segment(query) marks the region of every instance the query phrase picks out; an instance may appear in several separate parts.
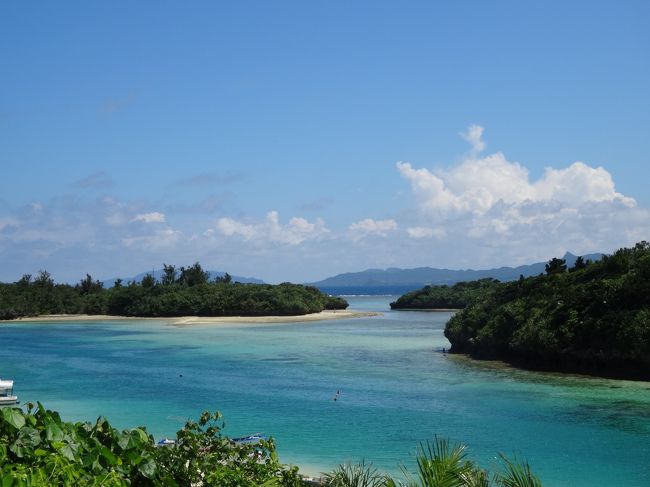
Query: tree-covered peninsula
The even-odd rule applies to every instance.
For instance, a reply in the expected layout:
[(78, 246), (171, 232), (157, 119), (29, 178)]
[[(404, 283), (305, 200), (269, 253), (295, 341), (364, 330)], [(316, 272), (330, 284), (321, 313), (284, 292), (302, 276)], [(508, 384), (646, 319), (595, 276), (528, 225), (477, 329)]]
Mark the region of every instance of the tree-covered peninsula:
[(631, 248), (623, 248), (597, 262), (586, 262), (579, 258), (570, 270), (562, 259), (553, 259), (546, 265), (546, 274), (488, 287), (464, 309), (451, 318), (445, 329), (445, 335), (451, 343), (451, 352), (464, 353), (478, 359), (500, 359), (526, 368), (586, 373), (601, 376), (650, 380), (650, 244), (644, 241)]
[(326, 309), (345, 309), (349, 305), (344, 299), (326, 295), (314, 287), (287, 283), (277, 285), (261, 284), (244, 284), (233, 282), (228, 274), (211, 281), (200, 265), (196, 264), (178, 269), (170, 265), (164, 265), (164, 274), (159, 281), (148, 275), (139, 282), (132, 281), (125, 284), (118, 279), (112, 288), (108, 289), (88, 275), (76, 285), (56, 284), (49, 273), (42, 271), (35, 277), (26, 275), (14, 283), (0, 283), (0, 320), (54, 314), (70, 314), (113, 315), (137, 317), (216, 316), (234, 316), (297, 315), (317, 313)]
[(491, 278), (479, 279), (481, 280), (462, 282), (450, 286), (446, 285), (436, 286), (432, 286), (428, 285), (421, 289), (407, 293), (401, 296), (395, 301), (390, 303), (392, 309), (404, 309), (424, 310), (447, 309), (460, 309), (464, 308), (471, 302), (484, 295), (491, 289), (497, 286), (499, 281)]

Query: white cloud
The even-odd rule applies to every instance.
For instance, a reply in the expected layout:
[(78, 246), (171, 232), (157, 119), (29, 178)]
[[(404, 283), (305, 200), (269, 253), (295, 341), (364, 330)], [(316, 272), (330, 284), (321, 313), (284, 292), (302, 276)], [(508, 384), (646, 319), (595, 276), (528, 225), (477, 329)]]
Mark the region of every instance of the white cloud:
[(123, 245), (130, 248), (135, 247), (149, 251), (156, 251), (173, 248), (182, 239), (182, 232), (169, 228), (165, 228), (157, 231), (152, 234), (133, 236), (129, 236), (122, 239)]
[(442, 212), (447, 212), (451, 210), (460, 209), (461, 203), (458, 197), (451, 192), (446, 188), (443, 179), (437, 176), (426, 169), (414, 169), (409, 162), (397, 162), (396, 165), (401, 174), (410, 181), (414, 193), (419, 196), (422, 203), (429, 211)]
[(348, 227), (352, 240), (358, 240), (370, 235), (382, 236), (383, 237), (387, 236), (389, 232), (395, 231), (398, 227), (396, 221), (392, 219), (378, 220), (367, 218), (357, 222), (353, 223)]
[(159, 212), (152, 212), (146, 213), (139, 214), (134, 217), (132, 221), (135, 222), (140, 221), (146, 223), (164, 223), (166, 218), (164, 213)]
[[(391, 200), (391, 217), (336, 221), (338, 231), (329, 230), (322, 219), (295, 217), (282, 220), (276, 210), (256, 219), (230, 218), (218, 213), (224, 205), (211, 205), (209, 210), (187, 211), (195, 206), (171, 201), (161, 208), (146, 200), (125, 200), (84, 191), (17, 207), (0, 201), (0, 252), (6, 264), (0, 271), (0, 278), (15, 280), (23, 273), (46, 269), (59, 279), (69, 277), (75, 280), (88, 272), (97, 277), (127, 276), (165, 262), (181, 264), (198, 260), (207, 267), (278, 282), (286, 280), (315, 280), (339, 273), (374, 267), (408, 267), (485, 268), (543, 261), (568, 251), (578, 254), (599, 251), (607, 252), (650, 238), (650, 210), (638, 206), (632, 198), (617, 191), (613, 176), (605, 169), (582, 161), (546, 169), (539, 177), (533, 177), (525, 164), (510, 160), (501, 152), (484, 153), (483, 129), (477, 126), (464, 133), (472, 148), (458, 163), (434, 170), (406, 162), (397, 163), (397, 171), (411, 189), (411, 197), (417, 208), (406, 208), (396, 199)], [(317, 212), (318, 204), (303, 209)]]
[(257, 232), (254, 225), (245, 224), (230, 218), (220, 218), (217, 222), (216, 227), (223, 235), (228, 236), (241, 235), (246, 241), (254, 238)]
[[(471, 156), (449, 169), (432, 172), (426, 168), (416, 169), (408, 162), (397, 162), (396, 166), (401, 175), (410, 182), (413, 192), (419, 200), (422, 209), (432, 216), (442, 220), (463, 214), (479, 216), (500, 205), (511, 208), (528, 203), (555, 204), (570, 207), (577, 207), (584, 204), (598, 202), (618, 202), (629, 208), (636, 205), (634, 199), (616, 192), (612, 176), (603, 167), (593, 168), (582, 162), (576, 162), (565, 168), (559, 169), (547, 168), (543, 176), (535, 182), (530, 180), (528, 170), (517, 162), (509, 162), (501, 152), (478, 158), (474, 150)], [(472, 143), (475, 149), (480, 146), (481, 127), (471, 126), (465, 137)]]
[(280, 224), (278, 211), (270, 211), (263, 222), (255, 223), (245, 223), (229, 218), (220, 218), (216, 224), (216, 229), (223, 235), (230, 237), (239, 236), (245, 241), (263, 241), (291, 245), (298, 245), (305, 241), (319, 238), (329, 233), (323, 220), (318, 217), (313, 223), (301, 217), (292, 217), (286, 225)]
[(543, 178), (536, 182), (534, 186), (537, 201), (556, 201), (570, 205), (576, 205), (587, 202), (606, 202), (619, 201), (628, 207), (633, 207), (637, 204), (634, 199), (616, 192), (613, 180), (610, 174), (603, 167), (593, 168), (579, 161), (566, 168), (557, 170), (547, 167)]
[(416, 239), (431, 238), (442, 239), (446, 237), (447, 235), (446, 231), (442, 228), (435, 228), (423, 227), (417, 226), (419, 227), (411, 227), (407, 228), (407, 232), (410, 238)]
[[(540, 178), (532, 180), (526, 167), (518, 162), (509, 161), (501, 151), (480, 157), (477, 153), (484, 148), (481, 127), (472, 126), (464, 136), (472, 145), (473, 151), (459, 163), (443, 169), (414, 168), (408, 161), (395, 163), (399, 173), (409, 182), (420, 212), (409, 212), (410, 224), (407, 233), (414, 245), (420, 240), (424, 245), (429, 237), (437, 237), (436, 252), (450, 260), (456, 260), (459, 255), (472, 255), (473, 265), (514, 264), (529, 262), (537, 258), (542, 260), (554, 255), (561, 256), (565, 251), (582, 252), (605, 251), (633, 244), (650, 236), (650, 211), (638, 207), (634, 199), (617, 192), (612, 176), (604, 167), (593, 167), (579, 161), (562, 168), (547, 168)], [(434, 235), (433, 228), (445, 230)]]
[(10, 217), (0, 217), (0, 231), (4, 230), (6, 228), (16, 226), (20, 223), (19, 222), (16, 218)]
[(461, 133), (461, 135), (465, 140), (471, 144), (473, 153), (477, 154), (481, 152), (485, 149), (485, 144), (482, 137), (484, 130), (483, 126), (475, 125), (470, 125), (466, 133)]

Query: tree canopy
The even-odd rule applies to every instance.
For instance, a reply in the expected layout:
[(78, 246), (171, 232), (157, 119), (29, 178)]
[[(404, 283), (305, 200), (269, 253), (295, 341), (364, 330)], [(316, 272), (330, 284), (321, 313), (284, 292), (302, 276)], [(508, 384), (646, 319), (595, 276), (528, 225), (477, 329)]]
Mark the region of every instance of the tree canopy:
[(198, 262), (188, 268), (181, 267), (178, 279), (174, 266), (164, 264), (164, 273), (159, 283), (152, 274), (147, 274), (140, 283), (132, 282), (125, 285), (119, 280), (111, 289), (104, 289), (101, 282), (95, 280), (88, 274), (75, 286), (64, 284), (55, 284), (49, 273), (42, 271), (34, 280), (29, 274), (12, 284), (0, 284), (0, 320), (51, 314), (102, 314), (141, 317), (169, 317), (189, 315), (202, 316), (235, 316), (296, 315), (314, 313), (327, 309), (345, 309), (349, 305), (344, 299), (327, 295), (314, 287), (288, 283), (277, 285), (236, 283), (228, 273), (213, 282), (208, 282), (208, 274)]
[(552, 259), (547, 267), (547, 274), (488, 287), (468, 306), (451, 318), (444, 333), (451, 343), (451, 352), (467, 353), (476, 358), (499, 359), (527, 367), (551, 370), (583, 372), (596, 375), (649, 380), (650, 376), (650, 244), (644, 241), (631, 248), (623, 248), (597, 262), (581, 263), (568, 273), (562, 259)]
[(456, 283), (452, 286), (443, 285), (439, 286), (426, 286), (419, 290), (413, 291), (401, 296), (394, 302), (390, 303), (391, 309), (461, 309), (466, 307), (470, 303), (498, 284), (498, 280), (490, 278), (480, 279), (480, 280)]

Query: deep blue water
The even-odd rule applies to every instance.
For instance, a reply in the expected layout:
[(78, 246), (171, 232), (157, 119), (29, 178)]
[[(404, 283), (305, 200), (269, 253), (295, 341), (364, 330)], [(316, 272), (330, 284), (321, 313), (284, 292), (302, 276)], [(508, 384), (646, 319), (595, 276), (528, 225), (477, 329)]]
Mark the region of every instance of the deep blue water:
[[(187, 418), (196, 418), (205, 408), (224, 412), (229, 436), (263, 432), (276, 438), (281, 458), (315, 474), (346, 460), (366, 458), (387, 471), (398, 473), (400, 464), (412, 465), (412, 454), (419, 442), (440, 435), (469, 444), (470, 455), (487, 467), (495, 467), (495, 456), (500, 451), (528, 459), (546, 486), (650, 486), (650, 384), (521, 371), (496, 364), (474, 362), (440, 353), (448, 344), (442, 333), (450, 313), (389, 311), (388, 304), (395, 296), (349, 297), (353, 308), (385, 311), (378, 317), (283, 325), (216, 326), (212, 325), (171, 326), (162, 321), (79, 323), (16, 323), (0, 325), (0, 377), (14, 378), (22, 402), (39, 400), (68, 420), (92, 420), (102, 414), (119, 427), (145, 426), (157, 437), (172, 436)], [(341, 390), (340, 400), (332, 401), (335, 391)]]

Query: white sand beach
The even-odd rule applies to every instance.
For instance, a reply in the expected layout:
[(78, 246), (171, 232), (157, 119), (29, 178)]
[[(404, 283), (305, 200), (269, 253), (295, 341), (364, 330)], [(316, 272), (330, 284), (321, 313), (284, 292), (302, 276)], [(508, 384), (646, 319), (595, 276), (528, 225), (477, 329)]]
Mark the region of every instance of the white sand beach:
[(251, 324), (283, 324), (367, 317), (382, 315), (381, 313), (350, 310), (326, 310), (318, 313), (288, 316), (224, 316), (216, 317), (194, 316), (172, 317), (133, 317), (102, 315), (70, 314), (43, 315), (35, 317), (28, 317), (11, 320), (1, 320), (0, 323), (21, 322), (78, 322), (116, 320), (148, 320), (167, 321), (170, 325), (179, 326), (184, 326), (198, 324), (236, 324), (240, 325)]

